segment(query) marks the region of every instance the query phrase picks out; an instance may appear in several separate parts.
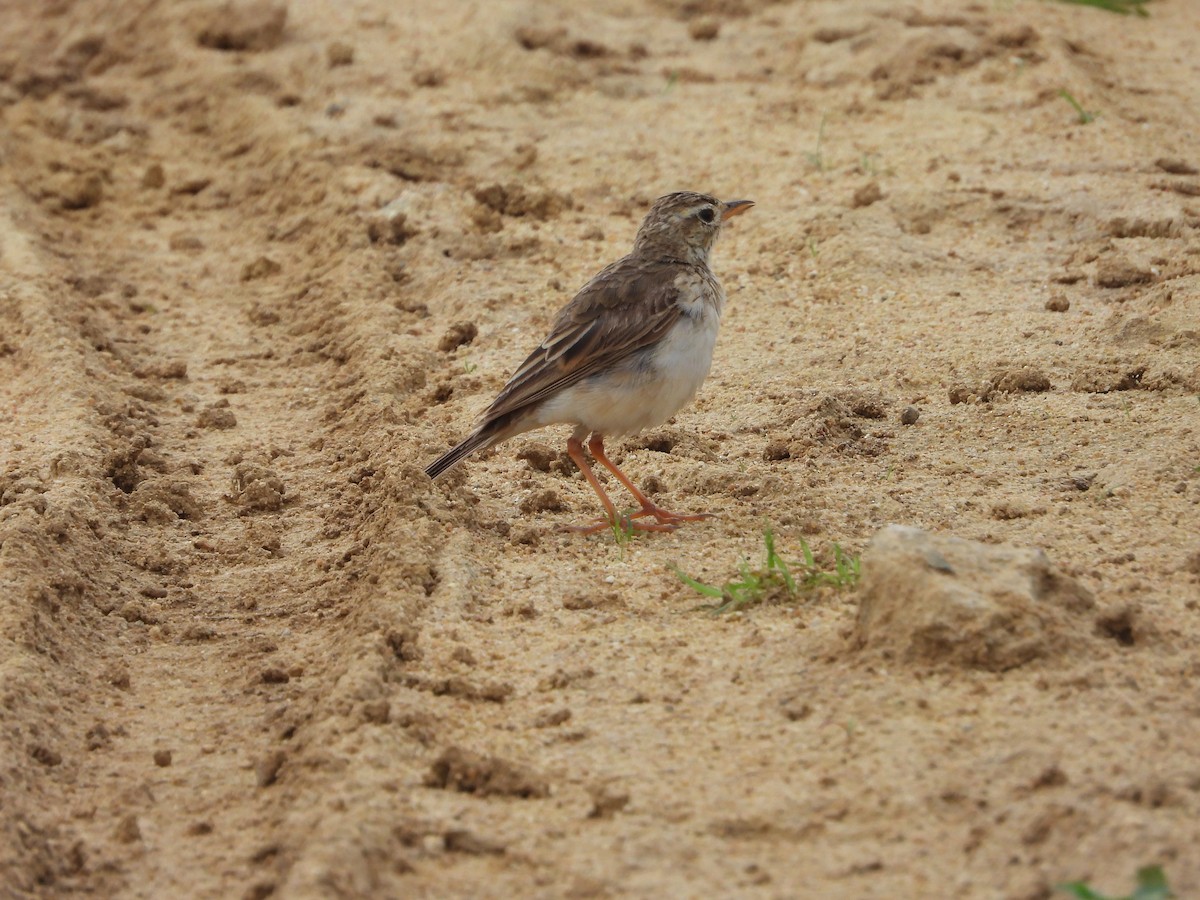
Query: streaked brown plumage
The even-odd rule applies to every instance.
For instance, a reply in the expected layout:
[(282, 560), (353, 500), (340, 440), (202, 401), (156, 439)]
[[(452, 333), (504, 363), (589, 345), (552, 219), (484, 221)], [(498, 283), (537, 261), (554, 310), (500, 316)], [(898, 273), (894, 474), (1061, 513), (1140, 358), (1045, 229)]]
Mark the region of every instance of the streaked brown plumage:
[[(725, 221), (753, 206), (751, 201), (722, 202), (703, 194), (680, 192), (659, 198), (643, 221), (630, 254), (604, 268), (560, 311), (546, 339), (530, 354), (464, 440), (425, 469), (434, 479), (469, 455), (524, 432), (555, 423), (576, 424), (567, 449), (605, 505), (606, 518), (575, 530), (591, 532), (619, 522), (618, 512), (588, 466), (581, 441), (590, 434), (591, 453), (629, 489), (641, 507), (626, 523), (640, 530), (673, 530), (679, 522), (705, 517), (676, 514), (653, 505), (603, 453), (603, 436), (629, 434), (662, 423), (692, 398), (709, 370), (725, 294), (708, 265), (708, 255)], [(646, 516), (655, 523), (635, 521)]]

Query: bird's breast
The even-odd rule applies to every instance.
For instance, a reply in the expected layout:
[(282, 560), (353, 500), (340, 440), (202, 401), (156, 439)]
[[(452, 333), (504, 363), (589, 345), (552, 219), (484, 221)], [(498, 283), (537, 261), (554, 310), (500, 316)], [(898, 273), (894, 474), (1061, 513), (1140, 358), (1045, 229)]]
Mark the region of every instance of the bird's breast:
[(703, 304), (693, 312), (680, 317), (650, 354), (649, 362), (656, 375), (667, 387), (667, 394), (682, 394), (681, 405), (693, 396), (708, 373), (711, 365), (721, 317), (710, 304)]
[(725, 301), (725, 294), (720, 284), (712, 274), (705, 269), (690, 267), (678, 273), (674, 280), (674, 285), (677, 291), (676, 303), (687, 318), (696, 319), (704, 317), (711, 313), (719, 320)]

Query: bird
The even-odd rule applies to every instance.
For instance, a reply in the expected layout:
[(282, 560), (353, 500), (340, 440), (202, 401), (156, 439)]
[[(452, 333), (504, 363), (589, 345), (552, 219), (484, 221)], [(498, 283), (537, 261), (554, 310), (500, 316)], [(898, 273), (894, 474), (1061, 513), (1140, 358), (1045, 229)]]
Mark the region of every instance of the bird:
[[(686, 514), (669, 511), (653, 503), (605, 454), (604, 438), (631, 435), (664, 422), (693, 399), (710, 370), (726, 293), (709, 266), (710, 252), (728, 221), (755, 206), (750, 200), (721, 201), (705, 193), (680, 191), (656, 199), (637, 231), (631, 253), (603, 268), (559, 311), (546, 338), (533, 350), (478, 419), (468, 435), (424, 470), (434, 480), (473, 453), (527, 432), (556, 423), (576, 426), (567, 441), (567, 452), (599, 498), (606, 515), (585, 525), (565, 526), (563, 530), (588, 534), (618, 526), (628, 531), (673, 531), (682, 523), (712, 517), (709, 513)], [(630, 492), (640, 509), (628, 515), (620, 514), (590, 466), (583, 451), (585, 437), (590, 454)]]

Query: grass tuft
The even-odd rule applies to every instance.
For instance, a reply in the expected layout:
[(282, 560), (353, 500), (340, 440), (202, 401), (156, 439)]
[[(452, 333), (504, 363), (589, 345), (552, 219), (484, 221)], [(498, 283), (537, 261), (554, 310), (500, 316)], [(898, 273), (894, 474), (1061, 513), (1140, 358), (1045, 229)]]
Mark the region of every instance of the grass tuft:
[(1140, 17), (1148, 17), (1149, 14), (1144, 5), (1150, 0), (1059, 0), (1061, 2), (1092, 7), (1124, 15), (1134, 14)]
[(715, 615), (733, 612), (774, 598), (791, 599), (820, 587), (849, 588), (858, 582), (860, 571), (859, 559), (844, 552), (837, 543), (833, 544), (833, 569), (828, 571), (822, 569), (808, 544), (801, 538), (802, 559), (789, 563), (777, 552), (772, 528), (767, 527), (763, 534), (765, 552), (763, 565), (755, 569), (745, 557), (739, 560), (737, 577), (719, 586), (701, 582), (672, 565), (672, 570), (682, 582), (715, 602), (702, 606)]
[(1123, 898), (1114, 898), (1097, 891), (1084, 882), (1080, 881), (1058, 885), (1055, 889), (1081, 900), (1169, 900), (1176, 896), (1168, 885), (1166, 877), (1161, 867), (1157, 865), (1141, 867), (1136, 874), (1137, 883), (1133, 893)]
[(632, 541), (639, 533), (634, 527), (628, 513), (627, 513), (614, 522), (610, 523), (610, 527), (615, 543), (623, 553), (625, 547), (629, 545)]

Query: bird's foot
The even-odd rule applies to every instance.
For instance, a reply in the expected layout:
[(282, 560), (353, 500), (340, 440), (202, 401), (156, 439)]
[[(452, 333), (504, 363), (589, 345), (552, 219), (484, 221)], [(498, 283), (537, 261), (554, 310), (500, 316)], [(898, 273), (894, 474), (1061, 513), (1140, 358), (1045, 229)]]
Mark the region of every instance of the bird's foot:
[[(594, 534), (609, 530), (620, 530), (628, 534), (639, 532), (672, 532), (685, 522), (699, 521), (716, 517), (711, 513), (686, 514), (673, 512), (662, 508), (652, 503), (647, 503), (637, 512), (622, 515), (616, 520), (604, 516), (581, 525), (559, 526), (558, 531), (581, 534)], [(646, 518), (653, 518), (655, 522), (639, 521)]]
[(657, 521), (653, 523), (635, 520), (640, 516), (649, 515), (643, 511), (632, 515), (623, 515), (617, 520), (612, 520), (606, 517), (601, 517), (581, 525), (560, 525), (557, 530), (561, 532), (589, 535), (609, 530), (620, 531), (627, 535), (631, 535), (639, 532), (672, 532), (679, 526), (673, 522)]
[(673, 512), (659, 507), (651, 502), (647, 501), (640, 511), (633, 514), (629, 519), (635, 519), (643, 517), (653, 517), (659, 525), (668, 526), (672, 529), (685, 522), (700, 521), (715, 517), (714, 513), (706, 513), (686, 514)]

